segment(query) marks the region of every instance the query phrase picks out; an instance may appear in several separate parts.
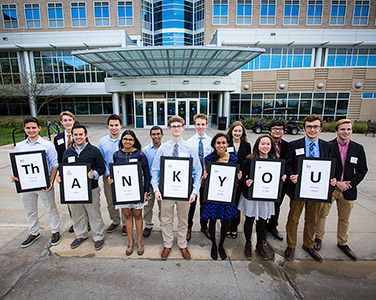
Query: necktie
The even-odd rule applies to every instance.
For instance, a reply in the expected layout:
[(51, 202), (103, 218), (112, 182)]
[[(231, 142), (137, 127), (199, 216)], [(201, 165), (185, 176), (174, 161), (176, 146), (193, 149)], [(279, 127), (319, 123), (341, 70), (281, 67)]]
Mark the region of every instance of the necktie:
[(179, 146), (176, 142), (173, 149), (172, 157), (173, 156), (174, 157), (178, 157), (179, 156), (178, 153), (178, 148)]
[(280, 157), (280, 153), (279, 144), (278, 142), (275, 142), (275, 150), (277, 159), (281, 158)]
[(69, 133), (68, 136), (68, 142), (67, 149), (71, 147), (72, 145), (71, 135)]
[(312, 141), (309, 145), (309, 157), (315, 157), (314, 154), (314, 147), (315, 145)]
[(203, 145), (202, 141), (203, 137), (200, 137), (199, 144), (198, 150), (199, 158), (202, 170), (203, 173), (204, 171), (204, 154)]

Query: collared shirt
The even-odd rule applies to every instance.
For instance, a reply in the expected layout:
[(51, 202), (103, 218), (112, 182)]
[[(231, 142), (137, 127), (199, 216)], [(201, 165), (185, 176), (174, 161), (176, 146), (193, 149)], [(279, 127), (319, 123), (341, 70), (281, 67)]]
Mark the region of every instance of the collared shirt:
[[(154, 159), (155, 156), (158, 150), (159, 149), (155, 147), (153, 143), (150, 143), (150, 144), (143, 148), (142, 151), (145, 154), (148, 161), (149, 169), (151, 171), (152, 166)], [(163, 144), (159, 145), (162, 146), (162, 145)]]
[[(201, 183), (201, 179), (202, 169), (199, 160), (198, 154), (189, 143), (182, 139), (178, 142), (179, 148), (179, 157), (193, 157), (193, 189), (192, 193), (198, 194), (199, 188)], [(155, 156), (151, 170), (153, 191), (159, 191), (160, 167), (160, 156), (172, 156), (175, 143), (172, 139), (166, 143), (160, 146)]]
[(341, 158), (343, 168), (342, 169), (341, 181), (343, 181), (344, 175), (345, 163), (349, 147), (349, 140), (345, 143), (343, 144), (338, 138), (337, 141)]
[[(88, 144), (87, 142), (82, 146), (84, 147), (78, 148), (76, 147), (75, 142), (72, 146), (77, 154), (79, 156), (81, 152), (85, 149)], [(93, 180), (97, 180), (99, 179), (99, 175), (97, 171), (95, 170), (93, 170), (94, 176)]]
[[(213, 152), (213, 148), (211, 147), (211, 143), (212, 139), (207, 135), (205, 133), (202, 137), (202, 139), (204, 154), (203, 156), (205, 157), (211, 153)], [(196, 134), (187, 140), (187, 142), (191, 144), (193, 148), (194, 149), (198, 152), (199, 145), (200, 139), (201, 136), (197, 133)]]
[(113, 161), (113, 154), (120, 149), (119, 144), (121, 137), (120, 133), (116, 140), (112, 139), (110, 134), (106, 135), (107, 136), (102, 137), (100, 141), (99, 140), (98, 148), (99, 148), (101, 152), (105, 162), (106, 170), (104, 175), (107, 176), (110, 174), (109, 169), (109, 164), (114, 162)]
[(314, 141), (310, 141), (306, 136), (305, 139), (305, 156), (308, 157), (309, 157), (309, 150), (311, 142), (315, 143), (314, 144), (313, 157), (319, 158), (320, 156), (319, 144), (319, 140), (318, 138)]
[(46, 154), (46, 158), (49, 172), (50, 175), (51, 171), (52, 166), (53, 167), (57, 167), (59, 166), (57, 158), (57, 153), (55, 148), (53, 144), (45, 140), (41, 137), (39, 135), (39, 137), (35, 143), (31, 143), (28, 138), (25, 140), (17, 144), (15, 148), (15, 152), (27, 152), (34, 151), (45, 150)]

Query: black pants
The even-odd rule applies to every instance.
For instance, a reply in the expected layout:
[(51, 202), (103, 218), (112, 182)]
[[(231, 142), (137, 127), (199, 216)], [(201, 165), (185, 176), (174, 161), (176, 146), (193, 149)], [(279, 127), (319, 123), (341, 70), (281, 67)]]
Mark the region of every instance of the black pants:
[[(200, 221), (201, 229), (208, 229), (208, 219), (205, 219), (201, 218), (202, 214), (203, 204), (203, 199), (204, 189), (203, 185), (200, 189), (199, 193), (200, 195), (199, 199), (200, 205)], [(190, 205), (190, 207), (188, 215), (188, 227), (190, 230), (193, 226), (193, 220), (197, 203), (197, 198), (196, 201), (192, 202)]]
[[(266, 220), (259, 218), (256, 222), (256, 230), (257, 240), (257, 244), (262, 244), (262, 242), (264, 238), (265, 232), (265, 228)], [(244, 233), (246, 241), (246, 242), (250, 243), (251, 241), (253, 222), (254, 224), (255, 217), (249, 217), (247, 215), (244, 224)]]
[[(239, 209), (238, 212), (237, 217), (232, 218), (229, 225), (229, 231), (232, 232), (236, 232), (238, 231), (238, 227), (240, 223), (240, 221), (241, 213)], [(239, 186), (238, 187), (236, 192), (236, 196), (235, 201), (236, 206), (238, 206), (239, 201), (241, 193)]]

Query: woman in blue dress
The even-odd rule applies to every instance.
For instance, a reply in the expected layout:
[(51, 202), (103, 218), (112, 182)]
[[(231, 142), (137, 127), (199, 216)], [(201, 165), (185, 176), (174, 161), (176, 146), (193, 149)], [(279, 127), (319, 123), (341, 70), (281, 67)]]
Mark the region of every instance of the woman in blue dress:
[[(223, 247), (224, 242), (229, 225), (229, 221), (230, 221), (237, 216), (238, 212), (236, 205), (230, 205), (210, 203), (204, 203), (203, 205), (202, 218), (209, 219), (209, 231), (212, 243), (211, 256), (213, 260), (217, 260), (218, 256), (218, 251), (222, 260), (226, 259), (227, 255)], [(232, 153), (226, 152), (229, 142), (228, 136), (222, 133), (218, 133), (212, 140), (211, 145), (214, 150), (212, 153), (205, 157), (205, 163), (210, 161), (215, 162), (229, 163), (233, 164), (237, 163), (237, 157)], [(216, 242), (216, 221), (217, 219), (221, 220), (221, 228), (220, 239), (218, 248)], [(204, 171), (204, 180), (208, 174)], [(237, 176), (241, 178), (241, 173)]]
[(119, 145), (120, 149), (113, 154), (113, 159), (114, 163), (134, 162), (141, 161), (142, 163), (144, 190), (144, 197), (140, 203), (132, 204), (116, 205), (115, 209), (121, 209), (125, 217), (125, 221), (128, 235), (128, 245), (126, 251), (126, 255), (128, 256), (132, 254), (134, 245), (133, 234), (133, 218), (135, 221), (137, 236), (137, 254), (142, 256), (144, 252), (144, 248), (142, 240), (142, 232), (143, 226), (142, 211), (149, 190), (151, 178), (147, 159), (145, 155), (141, 150), (141, 145), (135, 134), (132, 130), (127, 130), (122, 133)]

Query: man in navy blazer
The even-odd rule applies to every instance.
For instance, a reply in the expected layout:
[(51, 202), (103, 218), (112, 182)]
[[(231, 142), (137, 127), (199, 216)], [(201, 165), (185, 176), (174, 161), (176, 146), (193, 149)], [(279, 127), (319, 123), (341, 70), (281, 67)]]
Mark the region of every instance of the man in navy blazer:
[[(287, 260), (293, 260), (297, 241), (297, 230), (300, 216), (305, 206), (305, 219), (303, 237), (303, 249), (316, 261), (321, 262), (322, 258), (314, 248), (314, 236), (316, 229), (318, 215), (323, 204), (320, 202), (294, 200), (296, 183), (298, 182), (298, 177), (297, 170), (299, 157), (309, 157), (332, 158), (332, 144), (318, 138), (319, 134), (322, 130), (322, 120), (320, 116), (312, 114), (304, 119), (303, 123), (303, 127), (306, 136), (304, 138), (290, 142), (286, 160), (286, 174), (290, 180), (287, 186), (287, 194), (290, 198), (290, 209), (286, 226), (287, 242), (287, 247), (285, 251), (285, 256)], [(331, 184), (335, 185), (335, 179), (331, 179)]]
[(354, 205), (354, 201), (357, 197), (357, 186), (364, 178), (368, 170), (367, 165), (365, 152), (363, 146), (355, 142), (350, 140), (353, 130), (353, 121), (348, 119), (342, 119), (336, 123), (335, 130), (336, 128), (337, 138), (331, 141), (333, 148), (333, 156), (336, 160), (336, 165), (335, 176), (337, 180), (335, 189), (332, 198), (332, 203), (325, 203), (322, 208), (319, 214), (314, 247), (318, 252), (321, 248), (322, 241), (325, 231), (325, 222), (333, 202), (337, 201), (338, 215), (337, 240), (337, 247), (353, 260), (357, 259), (355, 253), (351, 250), (347, 244), (348, 240), (349, 220)]
[(69, 148), (72, 144), (73, 143), (73, 139), (71, 131), (75, 122), (75, 116), (70, 112), (68, 111), (64, 111), (60, 113), (60, 122), (63, 127), (64, 127), (64, 131), (58, 134), (54, 137), (54, 142), (55, 148), (58, 154), (58, 160), (59, 164), (62, 163), (63, 154), (65, 150)]

